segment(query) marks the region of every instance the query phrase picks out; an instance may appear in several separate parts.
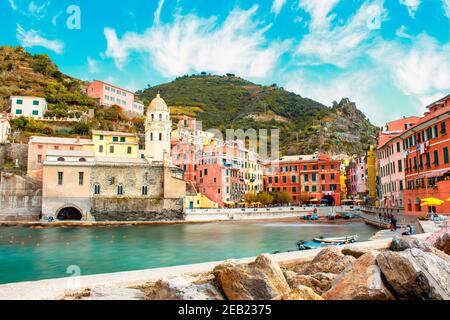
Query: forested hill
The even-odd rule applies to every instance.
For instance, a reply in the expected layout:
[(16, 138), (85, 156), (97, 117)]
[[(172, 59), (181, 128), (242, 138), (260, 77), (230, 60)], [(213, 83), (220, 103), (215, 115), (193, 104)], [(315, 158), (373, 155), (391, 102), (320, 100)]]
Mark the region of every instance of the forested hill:
[(307, 153), (318, 151), (337, 154), (343, 153), (350, 154), (363, 154), (370, 144), (375, 143), (378, 128), (374, 126), (355, 105), (347, 99), (343, 99), (329, 107), (315, 101), (285, 90), (275, 84), (268, 86), (258, 85), (230, 74), (225, 76), (209, 75), (196, 75), (180, 77), (171, 82), (148, 88), (137, 93), (146, 105), (159, 91), (170, 107), (173, 116), (185, 114), (202, 120), (204, 129), (215, 128), (222, 130), (229, 128), (256, 129), (265, 128), (270, 129), (278, 127), (281, 131), (280, 144), (284, 154)]

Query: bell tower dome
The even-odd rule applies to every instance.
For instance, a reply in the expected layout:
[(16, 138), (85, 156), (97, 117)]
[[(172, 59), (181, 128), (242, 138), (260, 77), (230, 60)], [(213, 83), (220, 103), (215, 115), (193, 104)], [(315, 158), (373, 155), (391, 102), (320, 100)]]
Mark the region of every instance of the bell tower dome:
[(156, 97), (151, 102), (147, 111), (145, 125), (145, 151), (146, 159), (152, 162), (164, 162), (170, 159), (170, 151), (171, 145), (170, 141), (172, 122), (170, 118), (170, 113), (166, 103), (160, 96), (159, 92)]

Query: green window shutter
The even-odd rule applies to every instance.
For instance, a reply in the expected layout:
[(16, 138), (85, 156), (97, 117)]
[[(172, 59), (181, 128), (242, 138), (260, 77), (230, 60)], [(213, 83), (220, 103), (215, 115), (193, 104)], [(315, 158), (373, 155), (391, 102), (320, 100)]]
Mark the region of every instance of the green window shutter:
[(20, 109), (16, 109), (16, 113), (17, 115), (21, 115), (22, 114), (22, 110)]
[(18, 99), (17, 98), (16, 103), (22, 105), (23, 104), (23, 100), (22, 99)]
[(39, 113), (39, 111), (37, 110), (33, 110), (32, 113), (32, 115), (38, 115)]
[(38, 106), (39, 105), (39, 101), (37, 100), (33, 100), (33, 104), (34, 106)]
[(126, 142), (126, 138), (124, 137), (120, 137), (120, 142)]

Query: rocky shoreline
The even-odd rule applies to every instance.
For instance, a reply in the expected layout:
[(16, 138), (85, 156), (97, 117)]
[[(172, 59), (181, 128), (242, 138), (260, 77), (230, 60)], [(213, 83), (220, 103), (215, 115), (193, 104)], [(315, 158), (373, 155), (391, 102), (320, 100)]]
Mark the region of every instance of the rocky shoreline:
[(419, 299), (450, 300), (450, 231), (433, 235), (423, 241), (408, 237), (395, 237), (387, 250), (372, 250), (349, 247), (329, 247), (322, 250), (309, 262), (285, 266), (281, 266), (272, 259), (270, 255), (264, 254), (257, 257), (254, 262), (242, 263), (235, 260), (228, 260), (217, 265), (210, 271), (199, 275), (195, 275), (161, 278), (155, 282), (142, 284), (127, 288), (117, 287), (90, 288), (80, 292), (65, 296), (64, 299), (83, 299), (95, 300), (108, 299), (131, 300), (284, 300), (414, 300)]

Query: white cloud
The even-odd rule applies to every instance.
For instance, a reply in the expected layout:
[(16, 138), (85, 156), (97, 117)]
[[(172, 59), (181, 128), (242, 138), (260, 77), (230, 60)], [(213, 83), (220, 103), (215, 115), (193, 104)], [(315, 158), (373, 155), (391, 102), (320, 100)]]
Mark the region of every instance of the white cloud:
[(450, 0), (442, 0), (443, 2), (444, 11), (446, 16), (450, 19)]
[(402, 38), (410, 39), (414, 39), (414, 37), (407, 33), (407, 29), (403, 24), (401, 27), (396, 30), (396, 36)]
[(419, 7), (421, 3), (421, 0), (399, 0), (399, 3), (407, 7), (408, 12), (411, 17), (414, 18), (415, 16), (415, 14)]
[(276, 15), (278, 15), (281, 11), (286, 2), (286, 0), (273, 0), (273, 3), (271, 8), (271, 12), (275, 14)]
[(205, 19), (192, 14), (184, 16), (175, 15), (172, 22), (155, 24), (143, 33), (127, 32), (119, 39), (114, 29), (105, 28), (104, 32), (107, 42), (106, 56), (114, 59), (118, 68), (122, 68), (132, 53), (142, 53), (146, 55), (153, 66), (162, 76), (171, 77), (186, 74), (193, 71), (198, 72), (203, 71), (223, 74), (229, 72), (234, 73), (247, 77), (259, 78), (267, 76), (275, 66), (279, 58), (289, 47), (290, 41), (268, 43), (264, 33), (272, 26), (262, 26), (253, 18), (259, 6), (255, 5), (248, 10), (234, 9), (222, 24), (218, 24), (216, 16)]
[(87, 59), (88, 68), (90, 73), (97, 73), (101, 70), (100, 69), (98, 65), (98, 62), (94, 59), (89, 56)]
[(327, 30), (332, 20), (334, 19), (335, 15), (330, 15), (330, 13), (340, 0), (299, 0), (298, 4), (300, 8), (308, 12), (311, 18), (310, 29), (312, 32), (316, 31), (320, 31)]
[(157, 9), (154, 14), (154, 22), (155, 24), (159, 24), (160, 20), (160, 17), (163, 5), (164, 5), (165, 0), (159, 0), (158, 6)]
[(376, 35), (375, 31), (381, 28), (381, 24), (386, 14), (383, 5), (383, 0), (366, 1), (359, 9), (354, 16), (350, 18), (347, 24), (330, 28), (328, 15), (320, 15), (319, 21), (311, 21), (315, 26), (309, 28), (313, 31), (304, 37), (297, 49), (297, 53), (302, 56), (302, 59), (313, 64), (332, 64), (342, 68), (347, 66), (351, 60), (361, 55), (370, 45), (368, 40), (372, 39)]
[(444, 44), (440, 44), (434, 39), (425, 34), (421, 34), (414, 39), (411, 44), (406, 45), (395, 42), (382, 42), (372, 50), (369, 53), (372, 58), (390, 74), (395, 84), (404, 94), (418, 97), (423, 96), (429, 96), (435, 94), (440, 91), (450, 91), (450, 43)]
[(15, 4), (14, 0), (9, 0), (9, 3), (12, 9), (15, 11), (18, 9), (17, 5)]
[(22, 28), (18, 23), (16, 31), (17, 32), (16, 37), (23, 47), (31, 47), (38, 46), (46, 48), (55, 52), (56, 53), (61, 54), (64, 48), (64, 44), (58, 40), (50, 40), (43, 37), (39, 32), (35, 30), (31, 30), (27, 31)]

